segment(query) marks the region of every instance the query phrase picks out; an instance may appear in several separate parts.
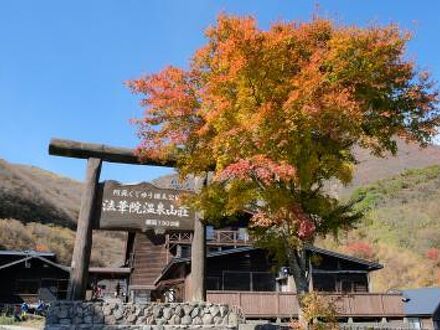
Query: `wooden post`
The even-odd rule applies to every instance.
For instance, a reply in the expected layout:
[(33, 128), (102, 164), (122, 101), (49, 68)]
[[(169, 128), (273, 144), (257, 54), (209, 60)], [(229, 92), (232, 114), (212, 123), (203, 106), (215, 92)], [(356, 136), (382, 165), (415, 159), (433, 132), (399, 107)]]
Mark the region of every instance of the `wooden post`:
[(84, 300), (85, 294), (88, 278), (88, 274), (92, 242), (92, 234), (93, 216), (96, 197), (96, 192), (102, 164), (102, 160), (97, 158), (89, 158), (87, 162), (86, 180), (81, 200), (81, 205), (78, 219), (75, 242), (71, 265), (69, 285), (67, 295), (67, 300)]
[[(196, 215), (194, 225), (194, 231), (191, 249), (191, 290), (190, 301), (197, 302), (202, 302), (206, 301), (206, 280), (205, 276), (206, 268), (206, 228), (202, 221), (204, 216), (200, 212), (196, 212)], [(194, 187), (196, 193), (200, 193), (201, 190), (206, 183), (206, 176), (196, 176)]]

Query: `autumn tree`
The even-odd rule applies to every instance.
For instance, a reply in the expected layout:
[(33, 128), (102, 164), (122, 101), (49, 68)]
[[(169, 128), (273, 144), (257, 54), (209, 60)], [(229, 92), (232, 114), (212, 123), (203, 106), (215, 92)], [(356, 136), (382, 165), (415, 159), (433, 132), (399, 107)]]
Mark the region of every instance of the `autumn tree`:
[(405, 47), (411, 36), (395, 25), (366, 27), (340, 26), (329, 20), (317, 18), (309, 22), (277, 22), (266, 31), (258, 27), (254, 18), (220, 15), (215, 25), (206, 30), (207, 43), (196, 51), (187, 69), (168, 66), (160, 72), (127, 82), (132, 91), (142, 96), (141, 105), (146, 108), (144, 116), (136, 121), (140, 138), (139, 155), (162, 160), (172, 157), (176, 160), (180, 176), (213, 172), (215, 178), (197, 197), (193, 204), (203, 211), (208, 222), (243, 211), (251, 213), (250, 225), (257, 239), (272, 246), (279, 257), (287, 258), (299, 293), (308, 292), (306, 273), (308, 264), (304, 247), (313, 243), (316, 237), (349, 228), (357, 217), (350, 205), (343, 205), (324, 190), (325, 183), (332, 178), (346, 184), (350, 182), (356, 161), (352, 150), (356, 144), (376, 155), (397, 151), (395, 139), (399, 137), (423, 145), (429, 144), (439, 124), (438, 95), (427, 73), (419, 70), (405, 55)]

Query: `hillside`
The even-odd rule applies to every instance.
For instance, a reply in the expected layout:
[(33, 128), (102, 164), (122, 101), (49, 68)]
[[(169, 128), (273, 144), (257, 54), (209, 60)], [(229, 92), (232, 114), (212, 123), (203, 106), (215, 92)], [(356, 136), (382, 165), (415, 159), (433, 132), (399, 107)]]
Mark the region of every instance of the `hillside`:
[[(79, 210), (82, 184), (78, 182), (35, 167), (12, 164), (0, 159), (0, 249), (14, 249), (27, 250), (31, 249), (52, 251), (56, 253), (60, 262), (69, 265), (73, 248), (75, 233), (76, 221)], [(123, 262), (125, 234), (95, 231), (92, 253), (92, 264), (98, 266), (115, 265)]]
[(425, 286), (440, 285), (440, 165), (418, 169), (407, 170), (396, 176), (356, 189), (353, 194), (353, 198), (364, 197), (358, 207), (366, 211), (364, 219), (358, 224), (358, 228), (341, 236), (339, 243), (329, 239), (319, 243), (327, 247), (381, 262), (385, 265), (384, 269), (374, 274), (375, 290), (382, 291), (394, 288), (403, 288)]
[[(376, 290), (384, 290), (395, 287), (410, 287), (436, 284), (440, 284), (440, 224), (440, 206), (436, 204), (440, 197), (440, 167), (423, 168), (433, 165), (440, 165), (440, 147), (434, 145), (424, 149), (398, 142), (400, 150), (397, 156), (380, 159), (371, 156), (363, 150), (355, 150), (360, 162), (356, 169), (353, 182), (349, 187), (332, 184), (330, 188), (335, 194), (346, 197), (353, 193), (365, 196), (362, 206), (370, 208), (364, 220), (356, 230), (342, 236), (340, 244), (328, 238), (320, 243), (329, 248), (380, 261), (386, 265), (385, 269), (376, 273)], [(74, 231), (80, 203), (81, 183), (35, 167), (12, 164), (0, 159), (0, 249), (26, 249), (49, 250), (55, 252), (63, 264), (69, 264), (74, 240)], [(123, 260), (125, 234), (95, 231), (92, 253), (92, 264), (99, 266), (120, 264)], [(174, 187), (177, 183), (174, 176), (165, 176), (153, 182), (159, 186)], [(407, 171), (401, 175), (402, 171), (416, 168), (420, 169)]]
[(388, 155), (384, 158), (373, 157), (369, 152), (364, 149), (359, 148), (355, 148), (354, 152), (357, 160), (359, 162), (355, 169), (353, 180), (348, 186), (344, 187), (342, 185), (333, 183), (329, 189), (338, 196), (348, 196), (358, 187), (367, 185), (382, 179), (397, 175), (403, 171), (408, 169), (421, 168), (440, 164), (440, 145), (429, 145), (425, 149), (413, 144), (408, 144), (401, 140), (397, 140), (398, 150), (397, 156)]
[(0, 218), (14, 218), (25, 222), (38, 221), (36, 222), (58, 224), (65, 227), (74, 228), (79, 210), (80, 197), (81, 191), (81, 183), (75, 181), (40, 169), (35, 167), (20, 165), (10, 164), (0, 158)]

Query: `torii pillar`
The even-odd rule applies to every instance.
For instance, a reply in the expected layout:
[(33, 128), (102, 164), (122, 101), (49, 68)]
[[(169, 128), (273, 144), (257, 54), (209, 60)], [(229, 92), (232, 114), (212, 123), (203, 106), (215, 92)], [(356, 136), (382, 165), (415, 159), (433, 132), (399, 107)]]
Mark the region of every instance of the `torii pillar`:
[[(190, 301), (195, 302), (202, 302), (206, 301), (206, 228), (203, 222), (203, 216), (200, 212), (196, 212), (194, 227), (193, 238), (191, 246), (191, 263), (190, 286)], [(207, 176), (203, 175), (204, 176), (196, 176), (194, 180), (194, 188), (196, 193), (200, 193), (202, 189), (206, 184)]]

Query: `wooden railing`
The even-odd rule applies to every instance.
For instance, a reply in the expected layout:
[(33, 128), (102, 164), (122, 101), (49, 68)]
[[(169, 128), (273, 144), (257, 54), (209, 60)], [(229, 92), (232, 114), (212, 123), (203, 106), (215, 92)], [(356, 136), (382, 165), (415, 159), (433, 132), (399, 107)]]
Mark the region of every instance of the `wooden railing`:
[[(216, 246), (246, 246), (251, 245), (252, 241), (247, 232), (243, 232), (230, 230), (215, 230), (207, 235), (207, 245)], [(174, 233), (166, 234), (166, 239), (168, 244), (191, 244), (193, 236), (192, 232), (178, 232)]]
[[(245, 317), (250, 318), (288, 318), (298, 315), (298, 303), (296, 293), (272, 292), (207, 291), (207, 300), (212, 303), (222, 303), (240, 307)], [(334, 303), (339, 316), (344, 317), (404, 317), (404, 312), (402, 294), (363, 293), (349, 294), (331, 294), (323, 293), (326, 297)]]

